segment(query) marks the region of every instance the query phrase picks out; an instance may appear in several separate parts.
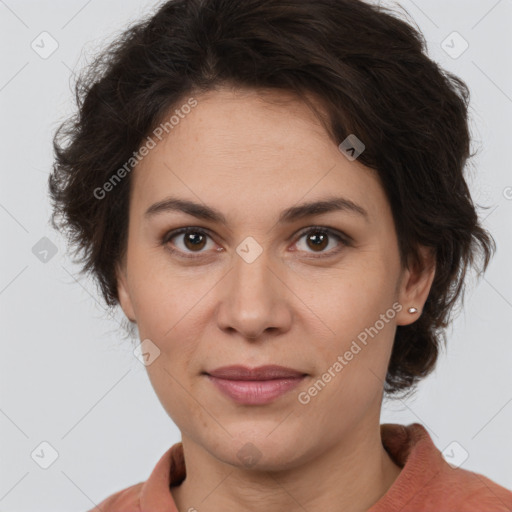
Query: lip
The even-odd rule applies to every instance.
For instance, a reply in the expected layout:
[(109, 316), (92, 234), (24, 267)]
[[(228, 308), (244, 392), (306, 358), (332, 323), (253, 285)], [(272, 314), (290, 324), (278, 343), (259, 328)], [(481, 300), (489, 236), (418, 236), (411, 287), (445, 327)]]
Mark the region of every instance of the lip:
[(222, 379), (233, 380), (261, 381), (266, 380), (292, 378), (300, 377), (305, 375), (305, 373), (294, 369), (276, 365), (267, 365), (251, 368), (240, 365), (235, 365), (231, 366), (224, 366), (211, 371), (206, 372), (208, 375)]
[(209, 380), (224, 394), (239, 404), (258, 405), (269, 403), (297, 386), (307, 376), (304, 372), (276, 365), (269, 365), (252, 368), (241, 366), (227, 366), (206, 373)]

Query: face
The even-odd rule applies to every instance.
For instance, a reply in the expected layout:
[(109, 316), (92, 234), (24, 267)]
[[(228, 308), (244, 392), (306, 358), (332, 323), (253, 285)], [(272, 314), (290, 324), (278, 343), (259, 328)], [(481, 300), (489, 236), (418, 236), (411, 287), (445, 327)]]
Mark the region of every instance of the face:
[[(165, 410), (186, 437), (222, 461), (241, 466), (240, 451), (253, 444), (264, 468), (290, 467), (334, 446), (363, 435), (365, 426), (378, 422), (383, 386), (396, 326), (411, 323), (417, 317), (406, 312), (412, 304), (420, 310), (427, 297), (433, 275), (416, 274), (400, 267), (397, 239), (390, 207), (375, 171), (345, 157), (327, 135), (308, 106), (283, 93), (220, 90), (196, 97), (197, 104), (145, 157), (132, 172), (127, 253), (118, 273), (120, 303), (127, 316), (137, 323), (141, 340), (148, 340), (156, 357), (147, 367), (149, 378)], [(230, 364), (247, 366), (280, 365), (306, 374), (293, 388), (264, 403), (240, 402), (221, 391), (205, 373)], [(196, 203), (203, 211), (213, 210), (224, 220), (167, 202), (171, 199)], [(316, 212), (300, 210), (305, 204), (338, 199), (338, 208), (318, 208)]]

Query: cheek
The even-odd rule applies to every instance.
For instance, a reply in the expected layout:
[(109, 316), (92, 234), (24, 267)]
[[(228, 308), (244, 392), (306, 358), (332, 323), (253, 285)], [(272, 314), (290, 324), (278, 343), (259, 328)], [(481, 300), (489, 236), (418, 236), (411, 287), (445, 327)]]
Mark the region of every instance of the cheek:
[(163, 341), (169, 338), (176, 338), (184, 326), (195, 328), (196, 324), (193, 320), (197, 315), (196, 310), (207, 290), (216, 283), (204, 272), (181, 268), (171, 262), (170, 258), (165, 249), (159, 247), (151, 250), (143, 250), (139, 248), (133, 251), (128, 270), (130, 277), (130, 294), (139, 329), (140, 335), (152, 339)]
[(190, 270), (186, 272), (168, 264), (163, 265), (159, 260), (152, 264), (146, 256), (143, 264), (132, 267), (131, 282), (132, 299), (141, 340), (148, 339), (158, 347), (159, 356), (147, 369), (151, 381), (166, 410), (170, 413), (173, 405), (179, 409), (181, 400), (187, 401), (187, 397), (182, 396), (183, 390), (182, 386), (186, 386), (204, 369), (204, 357), (201, 359), (200, 346), (207, 323), (212, 316), (207, 292), (212, 290), (219, 279), (211, 273), (198, 272), (194, 275)]
[(327, 339), (317, 340), (315, 348), (317, 373), (304, 391), (303, 399), (306, 403), (303, 413), (316, 418), (314, 428), (318, 428), (318, 435), (322, 436), (322, 428), (329, 424), (344, 425), (347, 421), (347, 414), (355, 422), (376, 403), (380, 401), (396, 329), (394, 321), (396, 310), (393, 306), (393, 288), (376, 275), (359, 278), (353, 275), (331, 282), (332, 286), (326, 295), (322, 295), (316, 304), (322, 320), (332, 331)]
[[(351, 397), (358, 397), (364, 401), (366, 393), (369, 397), (381, 386), (384, 379), (396, 329), (395, 318), (399, 305), (395, 302), (393, 272), (383, 263), (373, 260), (371, 265), (352, 266), (346, 269), (339, 269), (324, 280), (323, 278), (303, 283), (303, 288), (295, 290), (298, 296), (308, 296), (305, 302), (319, 319), (315, 321), (327, 335), (316, 343), (316, 352), (318, 356), (317, 369), (320, 375), (331, 369), (331, 373), (326, 375), (326, 379), (330, 379), (328, 386), (333, 392), (336, 387), (339, 393), (338, 398), (345, 403)], [(336, 377), (330, 377), (334, 373)]]
[(204, 304), (201, 300), (205, 293), (204, 285), (199, 279), (186, 279), (178, 274), (166, 275), (161, 272), (154, 272), (155, 266), (152, 271), (145, 274), (140, 273), (140, 278), (133, 281), (134, 301), (141, 340), (149, 339), (159, 348), (159, 356), (146, 368), (150, 381), (161, 404), (171, 418), (184, 432), (188, 430), (188, 424), (193, 417), (197, 422), (204, 421), (196, 402), (190, 398), (197, 393), (193, 388), (197, 383), (197, 375), (203, 368), (199, 366), (200, 360), (197, 355), (201, 333), (204, 329)]
[(395, 283), (393, 271), (383, 262), (375, 260), (366, 266), (363, 261), (356, 265), (349, 265), (345, 268), (332, 269), (324, 274), (318, 273), (314, 278), (301, 280), (294, 283), (294, 291), (311, 309), (328, 329), (331, 335), (336, 338), (347, 339), (357, 336), (359, 332), (372, 325), (391, 307), (395, 298)]

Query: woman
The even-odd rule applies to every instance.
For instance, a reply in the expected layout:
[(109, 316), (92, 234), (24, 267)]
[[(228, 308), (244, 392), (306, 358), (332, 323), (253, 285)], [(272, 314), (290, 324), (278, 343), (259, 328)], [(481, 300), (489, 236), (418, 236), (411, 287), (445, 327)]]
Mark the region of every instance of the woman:
[(379, 425), (382, 397), (408, 392), (433, 369), (453, 305), (462, 297), (464, 276), (480, 255), (485, 270), (495, 248), (493, 237), (481, 227), (463, 173), (470, 142), (467, 120), (468, 89), (460, 79), (443, 71), (427, 57), (421, 34), (383, 8), (352, 0), (170, 0), (151, 17), (129, 28), (91, 67), (78, 84), (79, 114), (55, 135), (56, 164), (50, 182), (55, 226), (66, 230), (72, 245), (82, 253), (84, 271), (93, 273), (109, 306), (120, 305), (141, 339), (138, 354), (162, 405), (180, 430), (183, 439), (163, 454), (148, 479), (107, 498), (93, 510), (124, 512), (257, 510), (430, 511), (511, 511), (512, 493), (484, 476), (447, 463), (422, 425)]

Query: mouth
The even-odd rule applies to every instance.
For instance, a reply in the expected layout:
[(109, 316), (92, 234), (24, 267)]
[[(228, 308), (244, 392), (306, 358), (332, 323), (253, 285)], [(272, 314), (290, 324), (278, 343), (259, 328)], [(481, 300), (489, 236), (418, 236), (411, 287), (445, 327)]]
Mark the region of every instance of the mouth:
[(306, 378), (307, 374), (294, 369), (273, 365), (250, 368), (242, 366), (232, 366), (224, 367), (204, 373), (220, 392), (238, 404), (251, 405), (260, 405), (269, 403), (296, 387)]

